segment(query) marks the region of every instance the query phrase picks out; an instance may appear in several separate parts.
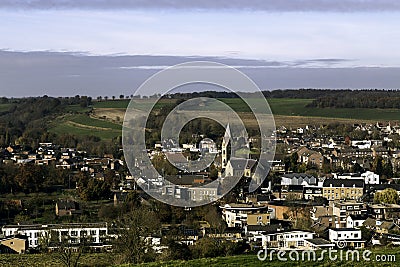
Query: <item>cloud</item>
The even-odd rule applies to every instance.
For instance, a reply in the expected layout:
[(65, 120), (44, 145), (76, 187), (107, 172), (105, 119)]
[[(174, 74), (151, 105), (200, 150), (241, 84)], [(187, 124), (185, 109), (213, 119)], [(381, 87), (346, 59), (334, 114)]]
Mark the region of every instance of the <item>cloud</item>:
[(368, 11), (372, 12), (379, 11), (400, 11), (400, 1), (394, 0), (343, 0), (339, 1), (329, 0), (255, 0), (251, 1), (245, 0), (215, 0), (193, 1), (169, 0), (83, 0), (2, 0), (0, 3), (0, 8), (15, 9), (92, 9), (160, 9), (205, 10), (243, 10), (266, 11), (287, 11), (291, 12), (296, 11), (323, 11), (346, 12), (363, 12)]
[[(0, 96), (17, 97), (45, 95), (56, 96), (91, 95), (95, 97), (99, 95), (108, 96), (121, 94), (130, 95), (148, 78), (164, 67), (195, 60), (214, 61), (237, 67), (255, 81), (258, 86), (263, 89), (310, 88), (350, 88), (354, 89), (367, 88), (378, 88), (393, 89), (398, 88), (398, 75), (400, 68), (346, 68), (337, 66), (333, 68), (326, 65), (346, 61), (346, 59), (315, 59), (305, 60), (302, 66), (299, 61), (287, 62), (210, 57), (154, 56), (149, 55), (121, 56), (94, 56), (83, 53), (55, 52), (48, 51), (40, 52), (20, 52), (0, 50)], [(147, 95), (159, 92), (156, 88)], [(318, 62), (324, 66), (321, 67), (315, 66)]]

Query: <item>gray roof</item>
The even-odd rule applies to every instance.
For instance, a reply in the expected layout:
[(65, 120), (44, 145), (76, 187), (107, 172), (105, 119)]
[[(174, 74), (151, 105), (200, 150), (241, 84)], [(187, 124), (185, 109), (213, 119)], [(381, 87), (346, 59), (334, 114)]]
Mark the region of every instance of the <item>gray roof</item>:
[(284, 174), (283, 177), (288, 178), (307, 178), (305, 177), (310, 178), (315, 176), (304, 173), (287, 173), (289, 174)]
[(247, 225), (247, 232), (255, 231), (262, 232), (267, 233), (265, 234), (275, 233), (279, 231), (279, 230), (283, 230), (282, 226), (279, 224), (274, 224), (272, 225)]

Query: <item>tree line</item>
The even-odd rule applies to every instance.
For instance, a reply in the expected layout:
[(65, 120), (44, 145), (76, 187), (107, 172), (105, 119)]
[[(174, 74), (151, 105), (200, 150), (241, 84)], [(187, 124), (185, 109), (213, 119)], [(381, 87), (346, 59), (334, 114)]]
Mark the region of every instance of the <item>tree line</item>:
[(308, 107), (331, 108), (379, 108), (383, 109), (387, 108), (391, 108), (400, 109), (400, 91), (396, 90), (336, 90), (332, 91), (330, 89), (326, 94), (318, 97), (306, 106)]

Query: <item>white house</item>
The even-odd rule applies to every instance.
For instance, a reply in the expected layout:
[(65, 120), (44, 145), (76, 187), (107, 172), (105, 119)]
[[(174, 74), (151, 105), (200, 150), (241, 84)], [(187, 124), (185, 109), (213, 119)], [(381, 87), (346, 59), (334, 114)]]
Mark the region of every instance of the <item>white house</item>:
[(9, 225), (3, 226), (2, 230), (2, 234), (7, 237), (8, 236), (16, 235), (16, 234), (28, 236), (28, 242), (30, 248), (34, 248), (38, 247), (40, 243), (40, 239), (50, 237), (51, 234), (57, 233), (60, 241), (63, 236), (67, 236), (72, 244), (79, 244), (82, 237), (89, 239), (89, 243), (93, 245), (102, 245), (103, 241), (108, 235), (108, 230), (107, 223), (71, 223), (69, 224), (59, 224), (37, 225)]
[(354, 140), (352, 141), (351, 142), (351, 146), (356, 147), (360, 149), (370, 149), (372, 145), (372, 141), (368, 140)]
[(379, 175), (374, 173), (375, 172), (368, 171), (362, 174), (356, 173), (349, 173), (337, 174), (333, 174), (334, 176), (334, 178), (341, 179), (363, 179), (365, 184), (379, 184)]
[(336, 228), (332, 229), (329, 229), (329, 240), (334, 243), (340, 248), (349, 247), (359, 248), (363, 248), (364, 246), (365, 241), (362, 240), (361, 230), (360, 229), (350, 228)]
[(375, 172), (368, 171), (360, 175), (362, 176), (360, 177), (364, 178), (365, 184), (379, 184), (380, 182), (379, 175), (374, 173)]
[(364, 222), (367, 218), (367, 216), (359, 214), (350, 214), (352, 215), (348, 215), (346, 219), (346, 228), (355, 228), (359, 229), (363, 224)]
[(306, 231), (302, 231), (296, 230), (297, 231), (280, 232), (268, 234), (262, 236), (262, 244), (263, 248), (267, 248), (290, 249), (306, 249), (306, 244), (305, 240), (312, 239), (314, 238), (315, 233), (310, 232)]

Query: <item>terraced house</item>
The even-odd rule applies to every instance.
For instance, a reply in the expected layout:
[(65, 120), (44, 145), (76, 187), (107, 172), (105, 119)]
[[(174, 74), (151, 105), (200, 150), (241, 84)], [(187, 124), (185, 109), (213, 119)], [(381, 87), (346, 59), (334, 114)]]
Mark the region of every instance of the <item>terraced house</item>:
[(326, 179), (323, 184), (323, 196), (328, 200), (360, 200), (364, 193), (364, 179)]

